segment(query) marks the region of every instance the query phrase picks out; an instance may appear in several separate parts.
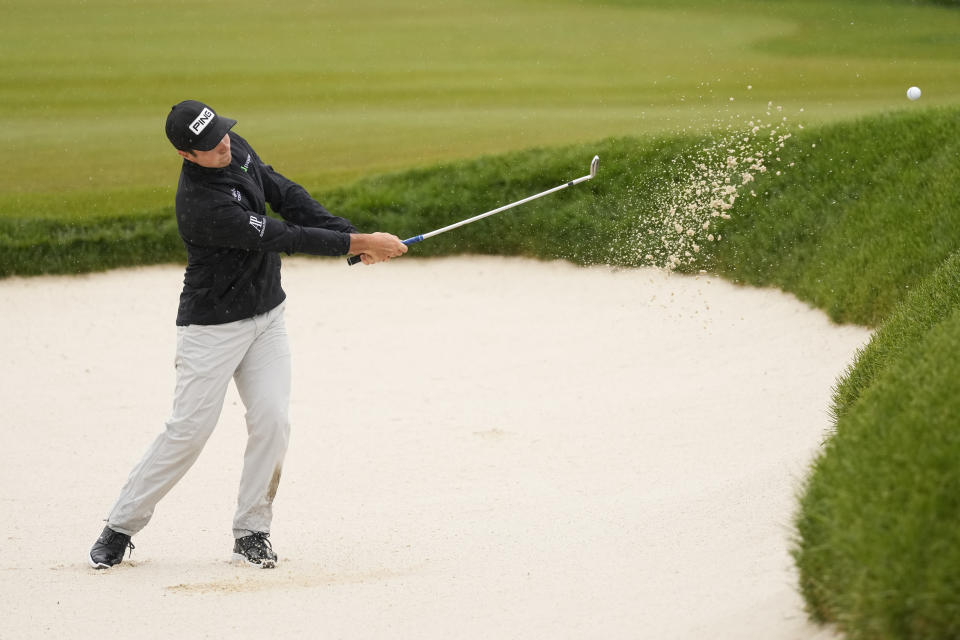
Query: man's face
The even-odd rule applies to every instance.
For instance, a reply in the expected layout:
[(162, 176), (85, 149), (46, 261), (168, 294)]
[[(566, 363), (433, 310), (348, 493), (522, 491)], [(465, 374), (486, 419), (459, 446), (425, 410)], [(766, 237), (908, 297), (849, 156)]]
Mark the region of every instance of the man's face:
[(229, 133), (226, 133), (217, 146), (208, 151), (200, 151), (196, 150), (188, 151), (184, 151), (178, 150), (178, 154), (190, 161), (200, 166), (210, 168), (222, 168), (228, 166), (231, 161), (230, 140)]

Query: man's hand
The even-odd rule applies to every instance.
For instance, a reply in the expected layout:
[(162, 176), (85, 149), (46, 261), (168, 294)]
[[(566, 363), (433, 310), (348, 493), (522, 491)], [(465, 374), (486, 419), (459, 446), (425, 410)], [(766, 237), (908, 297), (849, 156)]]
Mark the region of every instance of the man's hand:
[(397, 236), (388, 233), (379, 232), (370, 234), (351, 234), (349, 253), (354, 254), (359, 254), (363, 263), (368, 265), (386, 261), (391, 258), (398, 257), (407, 252), (408, 248)]

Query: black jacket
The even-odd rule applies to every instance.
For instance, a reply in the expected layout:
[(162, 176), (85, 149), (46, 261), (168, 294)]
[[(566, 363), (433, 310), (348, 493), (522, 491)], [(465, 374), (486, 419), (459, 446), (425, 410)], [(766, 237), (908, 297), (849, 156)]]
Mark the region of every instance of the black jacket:
[[(349, 234), (358, 232), (348, 220), (332, 215), (302, 188), (265, 165), (246, 141), (236, 133), (230, 132), (232, 164), (220, 169), (205, 168), (184, 159), (176, 197), (176, 214), (179, 233), (186, 247), (188, 260), (177, 318), (178, 326), (224, 324), (270, 311), (285, 299), (280, 280), (280, 252), (322, 255), (344, 255), (349, 251)], [(285, 220), (266, 216), (266, 203)]]

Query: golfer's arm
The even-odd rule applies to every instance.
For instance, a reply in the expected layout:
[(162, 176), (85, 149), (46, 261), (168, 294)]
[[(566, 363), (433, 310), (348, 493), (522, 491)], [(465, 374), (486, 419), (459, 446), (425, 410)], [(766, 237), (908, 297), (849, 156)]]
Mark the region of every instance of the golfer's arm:
[(276, 172), (268, 165), (261, 165), (261, 173), (263, 177), (265, 196), (271, 207), (286, 220), (302, 226), (320, 228), (349, 233), (358, 231), (347, 219), (333, 215), (311, 196), (305, 188)]
[(391, 234), (382, 232), (367, 234), (354, 233), (349, 235), (350, 243), (348, 254), (356, 255), (365, 254), (377, 260), (402, 255), (407, 249), (397, 237)]
[(210, 246), (260, 251), (270, 251), (331, 256), (346, 255), (350, 244), (350, 234), (329, 229), (307, 227), (275, 219), (262, 214), (255, 214), (230, 201), (226, 201), (218, 206), (209, 206), (183, 216), (184, 221), (179, 230), (185, 240), (201, 246)]
[(365, 253), (375, 248), (375, 246), (372, 234), (351, 233), (350, 236), (349, 254), (357, 255)]

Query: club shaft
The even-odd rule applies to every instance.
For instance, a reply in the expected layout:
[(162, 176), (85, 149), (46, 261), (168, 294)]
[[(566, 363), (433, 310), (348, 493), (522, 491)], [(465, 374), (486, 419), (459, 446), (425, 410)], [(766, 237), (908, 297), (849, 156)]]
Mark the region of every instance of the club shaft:
[(528, 202), (574, 185), (591, 178), (591, 176), (587, 175), (542, 192), (478, 215), (472, 217), (433, 231), (408, 239), (410, 245), (414, 242), (418, 242), (451, 230), (493, 215)]
[[(599, 160), (599, 156), (594, 156), (590, 168), (589, 174), (567, 182), (556, 187), (495, 209), (424, 234), (415, 236), (402, 241), (406, 245), (411, 245), (422, 241), (426, 239), (463, 226), (528, 202), (593, 178), (596, 174)], [(362, 261), (362, 255), (355, 255), (347, 259), (349, 265), (357, 264)]]

